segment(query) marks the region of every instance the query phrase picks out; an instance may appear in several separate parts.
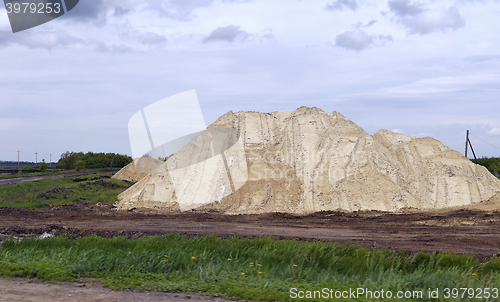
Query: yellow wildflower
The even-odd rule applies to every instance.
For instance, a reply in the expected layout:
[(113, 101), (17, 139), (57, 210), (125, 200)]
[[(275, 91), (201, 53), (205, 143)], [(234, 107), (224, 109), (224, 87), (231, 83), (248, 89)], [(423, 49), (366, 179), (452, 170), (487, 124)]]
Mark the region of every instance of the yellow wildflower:
[(297, 265), (295, 264), (293, 264), (293, 267), (297, 267)]
[(190, 258), (194, 260), (196, 258), (193, 256)]
[(258, 274), (262, 274), (262, 272), (258, 272)]
[(476, 273), (471, 274), (474, 276), (476, 276)]
[(241, 275), (245, 275), (244, 271), (243, 273), (242, 271)]
[(230, 261), (233, 259), (229, 258), (226, 260)]
[(262, 265), (261, 264), (257, 264), (257, 266), (262, 267)]

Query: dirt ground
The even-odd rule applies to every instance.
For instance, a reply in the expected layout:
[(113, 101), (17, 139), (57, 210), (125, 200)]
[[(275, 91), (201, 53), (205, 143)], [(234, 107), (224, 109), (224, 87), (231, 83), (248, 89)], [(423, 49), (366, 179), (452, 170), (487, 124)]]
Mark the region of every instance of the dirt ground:
[(68, 301), (89, 302), (140, 302), (144, 301), (155, 302), (159, 301), (174, 302), (184, 302), (188, 301), (199, 302), (227, 302), (227, 300), (216, 297), (210, 297), (187, 294), (177, 293), (149, 292), (133, 292), (127, 291), (119, 292), (104, 288), (98, 284), (92, 283), (46, 283), (34, 281), (30, 282), (17, 278), (9, 280), (0, 277), (0, 301), (17, 302), (64, 302)]
[(75, 205), (53, 207), (39, 210), (0, 208), (0, 241), (4, 236), (48, 233), (56, 235), (69, 234), (76, 238), (93, 234), (105, 237), (124, 235), (132, 238), (144, 235), (161, 235), (167, 233), (178, 233), (192, 236), (215, 234), (224, 237), (238, 236), (242, 237), (269, 236), (276, 238), (294, 238), (298, 240), (318, 240), (354, 244), (368, 247), (389, 248), (397, 250), (407, 250), (412, 253), (420, 251), (447, 251), (470, 254), (480, 258), (489, 257), (500, 253), (500, 211), (459, 210), (448, 212), (436, 212), (397, 214), (374, 212), (345, 213), (339, 212), (319, 212), (305, 216), (285, 214), (227, 215), (200, 213), (163, 214), (129, 211), (116, 211), (111, 204), (93, 205), (82, 203)]
[[(9, 236), (37, 235), (47, 233), (55, 235), (67, 234), (77, 238), (93, 234), (105, 237), (111, 237), (120, 235), (132, 238), (145, 235), (161, 235), (167, 233), (178, 233), (192, 236), (214, 234), (224, 237), (238, 236), (243, 237), (252, 237), (264, 235), (280, 239), (289, 238), (312, 241), (317, 240), (345, 243), (350, 243), (367, 247), (390, 248), (396, 250), (407, 250), (411, 253), (422, 251), (450, 251), (458, 253), (468, 253), (480, 258), (489, 257), (500, 253), (499, 229), (500, 225), (500, 211), (458, 210), (450, 212), (440, 212), (393, 214), (377, 212), (344, 213), (338, 212), (320, 212), (305, 216), (299, 216), (287, 214), (231, 215), (193, 213), (171, 214), (163, 214), (132, 211), (117, 211), (111, 204), (93, 205), (81, 203), (76, 205), (54, 207), (38, 210), (0, 208), (0, 241)], [(30, 283), (20, 280), (7, 280), (0, 278), (0, 301), (157, 301), (185, 301), (189, 299), (203, 301), (225, 301), (218, 298), (203, 297), (187, 294), (182, 294), (147, 292), (117, 292), (105, 289), (95, 284), (82, 284), (66, 283), (53, 285), (39, 282)]]

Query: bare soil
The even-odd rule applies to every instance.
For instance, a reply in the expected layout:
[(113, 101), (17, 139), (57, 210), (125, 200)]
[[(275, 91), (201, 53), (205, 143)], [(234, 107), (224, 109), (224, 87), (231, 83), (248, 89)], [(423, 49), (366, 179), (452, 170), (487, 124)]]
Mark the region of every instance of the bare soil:
[(46, 283), (35, 281), (28, 282), (21, 279), (15, 279), (7, 280), (0, 277), (0, 301), (17, 302), (26, 302), (30, 301), (37, 302), (64, 302), (68, 301), (89, 302), (139, 302), (146, 301), (155, 302), (159, 301), (176, 302), (185, 302), (189, 301), (198, 302), (226, 302), (227, 300), (216, 297), (211, 297), (188, 294), (156, 292), (116, 291), (104, 288), (100, 284), (94, 283)]
[(319, 212), (309, 215), (295, 215), (278, 213), (246, 215), (225, 215), (214, 213), (202, 213), (188, 212), (177, 214), (140, 212), (136, 210), (128, 211), (118, 211), (110, 204), (92, 204), (81, 203), (74, 205), (52, 207), (39, 210), (32, 210), (21, 208), (0, 208), (0, 239), (11, 235), (18, 236), (48, 233), (56, 235), (66, 234), (77, 238), (89, 235), (96, 235), (104, 237), (123, 236), (134, 238), (145, 235), (162, 235), (168, 233), (177, 233), (193, 236), (215, 234), (222, 237), (246, 237), (269, 236), (280, 239), (291, 238), (310, 241), (318, 240), (342, 243), (350, 243), (367, 247), (388, 248), (396, 250), (406, 250), (413, 254), (419, 251), (435, 252), (446, 251), (458, 253), (467, 253), (480, 258), (491, 257), (500, 252), (500, 211), (485, 211), (462, 209), (447, 212), (440, 211), (399, 214), (379, 212), (360, 212), (354, 213), (332, 212)]

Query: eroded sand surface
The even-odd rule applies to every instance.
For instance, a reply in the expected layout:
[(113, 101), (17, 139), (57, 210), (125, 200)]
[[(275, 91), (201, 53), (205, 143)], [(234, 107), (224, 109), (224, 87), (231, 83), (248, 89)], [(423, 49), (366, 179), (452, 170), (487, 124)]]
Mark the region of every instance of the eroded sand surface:
[[(237, 188), (234, 175), (223, 169), (234, 165), (227, 154), (224, 165), (214, 157), (200, 162), (188, 169), (176, 169), (175, 156), (120, 195), (117, 205), (118, 209), (146, 208), (178, 212), (185, 209), (228, 214), (252, 214), (276, 212), (302, 214), (320, 211), (348, 211), (370, 210), (396, 212), (403, 210), (435, 210), (485, 204), (500, 192), (500, 181), (483, 167), (475, 164), (437, 140), (429, 137), (422, 138), (381, 130), (372, 136), (338, 112), (328, 113), (316, 108), (302, 107), (293, 112), (260, 113), (256, 112), (229, 112), (212, 124), (209, 129), (223, 128), (235, 130), (242, 144), (248, 178)], [(198, 144), (189, 144), (177, 153), (195, 161), (201, 146), (206, 143), (198, 136)], [(207, 196), (208, 204), (199, 206), (185, 205), (186, 196)], [(183, 177), (184, 185), (180, 191), (174, 183)]]
[(123, 180), (131, 182), (137, 182), (155, 170), (158, 166), (162, 164), (163, 162), (159, 160), (151, 158), (137, 158), (114, 175), (112, 178)]

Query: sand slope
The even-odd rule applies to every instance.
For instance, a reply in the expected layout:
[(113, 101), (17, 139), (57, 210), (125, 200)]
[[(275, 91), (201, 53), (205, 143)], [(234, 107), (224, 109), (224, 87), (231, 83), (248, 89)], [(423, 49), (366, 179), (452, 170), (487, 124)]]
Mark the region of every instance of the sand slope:
[[(488, 200), (500, 191), (500, 182), (483, 167), (474, 164), (460, 154), (432, 138), (421, 138), (381, 130), (372, 136), (337, 112), (327, 113), (317, 108), (302, 107), (292, 112), (276, 112), (268, 113), (248, 112), (228, 113), (221, 117), (209, 127), (225, 127), (234, 129), (241, 135), (248, 168), (248, 179), (239, 189), (231, 191), (226, 182), (217, 179), (199, 181), (195, 173), (189, 174), (190, 186), (184, 187), (183, 196), (205, 192), (212, 195), (210, 204), (198, 207), (197, 211), (215, 211), (229, 214), (274, 212), (307, 213), (328, 210), (342, 210), (346, 211), (369, 210), (394, 211), (413, 208), (423, 210), (472, 205)], [(168, 167), (174, 163), (168, 161), (119, 196), (118, 209), (138, 208), (165, 209), (171, 211), (181, 211)], [(186, 146), (180, 153), (187, 152), (194, 154), (195, 147)]]
[(164, 162), (162, 161), (151, 158), (138, 158), (123, 168), (115, 174), (112, 178), (133, 182), (136, 182), (140, 180), (156, 169), (159, 166)]

